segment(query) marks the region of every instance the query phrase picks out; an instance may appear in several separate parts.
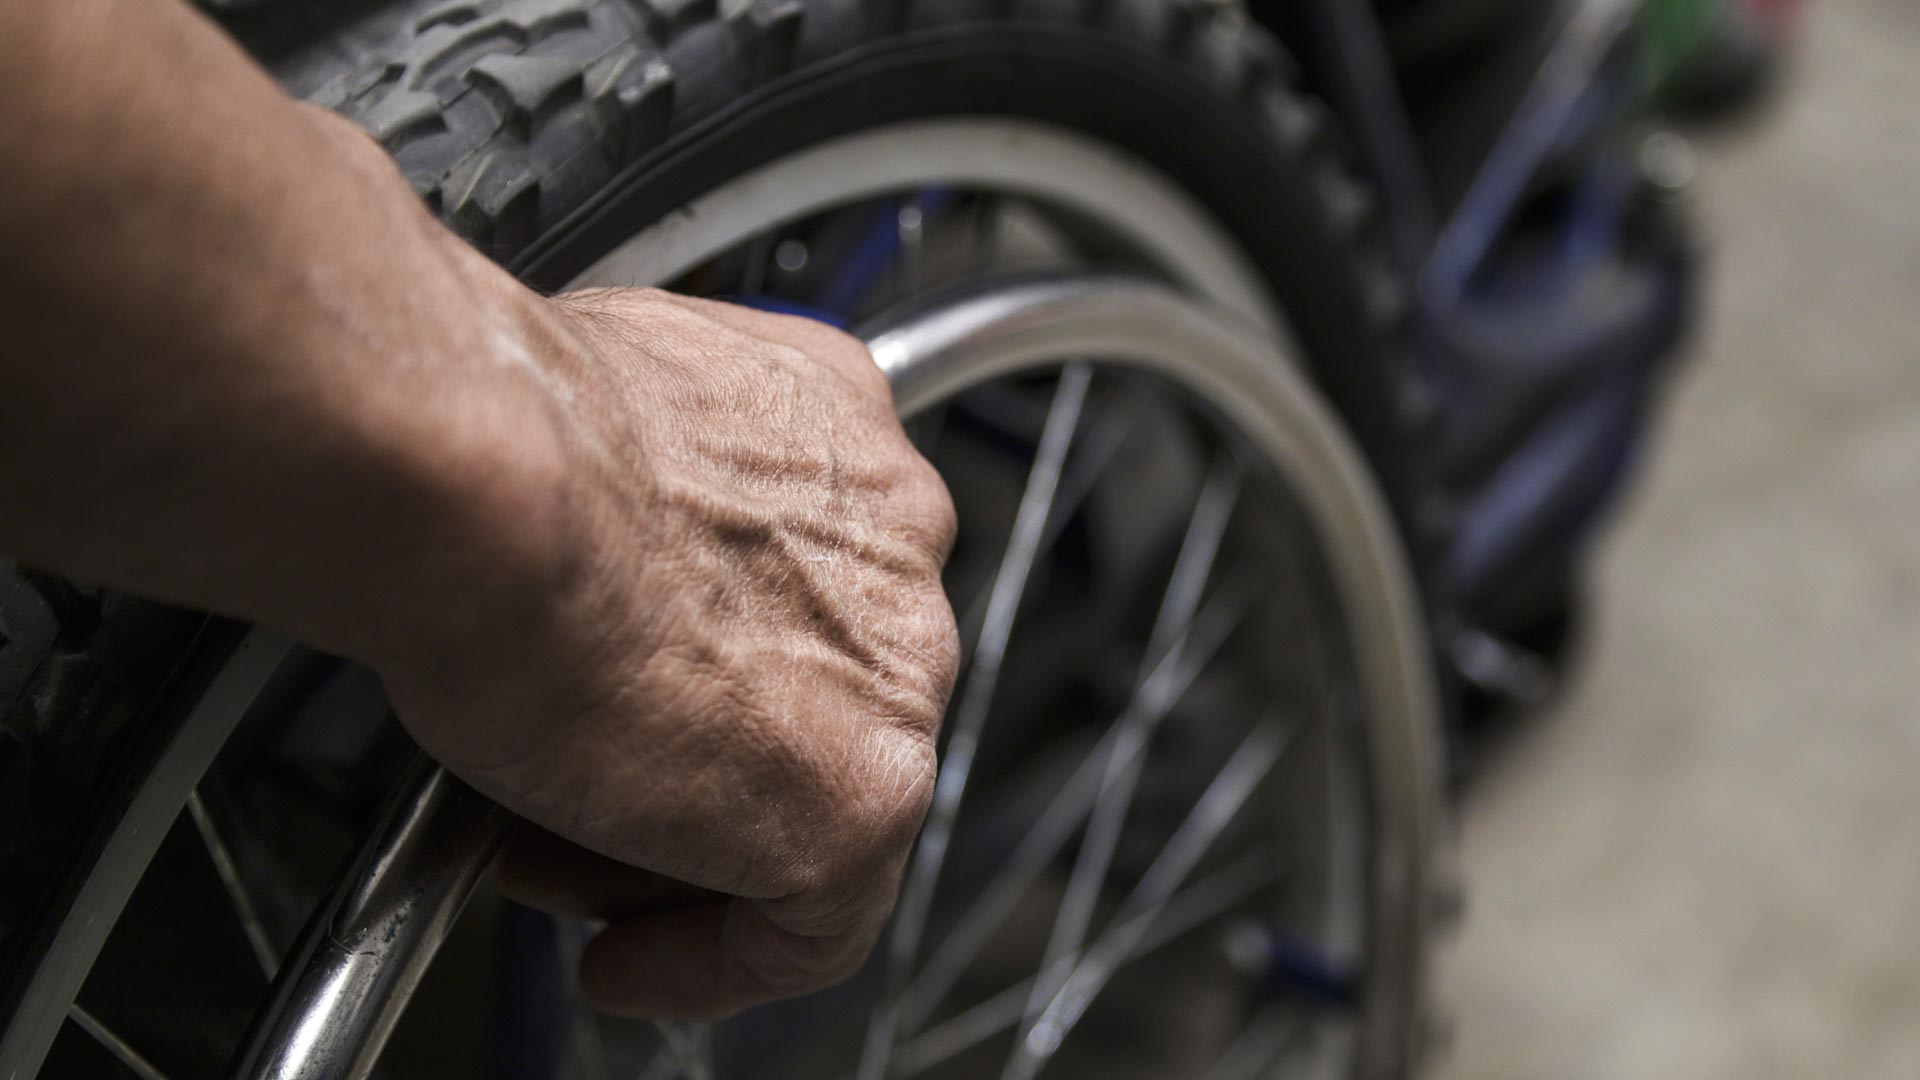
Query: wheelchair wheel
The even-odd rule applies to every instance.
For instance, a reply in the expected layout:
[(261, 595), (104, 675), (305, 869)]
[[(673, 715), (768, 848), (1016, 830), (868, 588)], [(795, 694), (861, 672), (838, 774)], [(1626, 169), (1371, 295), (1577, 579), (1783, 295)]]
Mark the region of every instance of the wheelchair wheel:
[(1395, 291), (1374, 250), (1369, 199), (1344, 173), (1325, 114), (1289, 86), (1287, 60), (1229, 8), (1145, 0), (1086, 5), (763, 1), (732, 5), (522, 0), (265, 11), (233, 27), (293, 89), (348, 113), (381, 139), (448, 222), (534, 284), (658, 284), (830, 320), (868, 335), (921, 448), (949, 480), (963, 524), (947, 580), (968, 651), (944, 737), (940, 788), (890, 931), (866, 969), (838, 989), (703, 1028), (608, 1021), (572, 1007), (567, 970), (585, 930), (478, 895), (424, 976), (379, 988), (377, 1037), (348, 1054), (332, 1008), (369, 990), (344, 983), (325, 1008), (299, 993), (302, 933), (354, 898), (335, 878), (379, 866), (384, 887), (474, 878), (487, 849), (473, 836), (409, 832), (432, 787), (406, 789), (411, 752), (372, 674), (271, 635), (16, 570), (6, 584), (4, 798), (27, 811), (4, 847), (2, 1077), (267, 1076), (717, 1077), (1146, 1076), (1406, 1077), (1415, 1057), (1439, 711), (1403, 526), (1410, 497), (1394, 360)]

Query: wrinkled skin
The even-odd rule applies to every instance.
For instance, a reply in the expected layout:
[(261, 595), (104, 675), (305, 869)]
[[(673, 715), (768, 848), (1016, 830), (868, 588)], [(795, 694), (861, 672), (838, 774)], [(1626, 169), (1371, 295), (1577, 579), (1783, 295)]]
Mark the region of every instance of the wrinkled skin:
[(853, 970), (876, 939), (930, 795), (936, 728), (955, 668), (954, 624), (938, 581), (954, 518), (940, 481), (904, 438), (884, 380), (859, 342), (813, 323), (638, 289), (541, 298), (441, 228), (378, 146), (343, 120), (294, 102), (187, 4), (154, 0), (0, 5), (0, 158), (10, 185), (0, 204), (0, 328), (0, 553), (32, 566), (276, 627), (378, 670), (406, 727), (457, 774), (528, 819), (500, 866), (507, 886), (536, 903), (611, 920), (587, 952), (582, 977), (591, 1000), (615, 1012), (706, 1017), (826, 985)]
[(938, 576), (955, 524), (944, 486), (903, 436), (886, 382), (861, 343), (816, 323), (643, 290), (608, 290), (561, 297), (562, 311), (592, 359), (560, 368), (581, 524), (572, 592), (543, 628), (469, 668), (418, 681), (402, 669), (386, 676), (402, 720), (430, 751), (477, 787), (557, 834), (527, 828), (509, 845), (500, 872), (510, 891), (539, 906), (615, 920), (584, 955), (582, 982), (594, 1003), (617, 1012), (704, 1017), (823, 986), (850, 973), (867, 954), (892, 904), (904, 860), (931, 796), (936, 731), (957, 660), (953, 621)]

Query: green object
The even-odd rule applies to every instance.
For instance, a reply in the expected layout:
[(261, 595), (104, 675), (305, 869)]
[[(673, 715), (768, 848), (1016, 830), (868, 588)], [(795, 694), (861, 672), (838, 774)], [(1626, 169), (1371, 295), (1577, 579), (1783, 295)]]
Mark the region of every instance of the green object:
[(1642, 0), (1637, 18), (1641, 38), (1639, 82), (1642, 101), (1653, 101), (1661, 98), (1719, 31), (1728, 16), (1726, 0)]

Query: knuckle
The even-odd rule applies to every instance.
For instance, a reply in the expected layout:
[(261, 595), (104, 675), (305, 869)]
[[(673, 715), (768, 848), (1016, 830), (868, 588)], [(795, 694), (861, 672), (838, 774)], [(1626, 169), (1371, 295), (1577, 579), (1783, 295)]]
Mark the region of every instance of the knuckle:
[(757, 311), (754, 316), (757, 330), (764, 341), (785, 347), (815, 364), (825, 365), (848, 374), (859, 372), (880, 375), (879, 369), (865, 343), (849, 333), (820, 321), (802, 316)]
[(908, 464), (896, 489), (896, 498), (892, 509), (898, 520), (904, 538), (923, 554), (932, 557), (929, 572), (937, 576), (938, 569), (950, 552), (958, 531), (958, 516), (950, 491), (937, 471), (908, 445)]
[(942, 560), (949, 554), (958, 532), (959, 522), (957, 510), (950, 491), (943, 479), (932, 465), (921, 459), (919, 472), (920, 498), (928, 508), (935, 547)]
[(805, 334), (819, 352), (843, 360), (857, 360), (873, 367), (872, 355), (861, 339), (843, 330), (820, 321), (798, 317), (792, 317), (800, 332)]
[(903, 731), (882, 731), (876, 741), (875, 768), (858, 826), (870, 849), (870, 859), (889, 865), (903, 860), (919, 831), (932, 798), (937, 768), (932, 725)]
[(853, 933), (885, 905), (931, 803), (935, 779), (935, 747), (932, 738), (884, 723), (871, 726), (857, 768), (849, 770), (834, 805), (825, 813), (810, 859), (795, 871), (802, 886), (792, 896), (795, 918), (802, 919), (810, 933)]
[(841, 333), (839, 339), (846, 362), (855, 367), (870, 382), (877, 386), (887, 388), (890, 396), (890, 383), (886, 375), (866, 343), (849, 335)]
[(957, 623), (951, 605), (935, 579), (917, 599), (910, 601), (901, 616), (903, 637), (908, 643), (914, 660), (922, 670), (923, 680), (916, 688), (926, 700), (926, 710), (936, 724), (948, 694), (961, 656)]
[(929, 652), (932, 658), (937, 707), (943, 713), (953, 689), (961, 662), (963, 649), (958, 625), (950, 602), (942, 591), (926, 606), (927, 630), (931, 644)]
[(885, 402), (890, 414), (892, 410), (891, 383), (864, 342), (836, 329), (824, 328), (833, 336), (824, 343), (823, 358), (829, 359), (837, 368), (854, 380), (857, 386), (872, 395), (878, 401)]
[[(887, 686), (877, 692), (886, 727), (910, 744), (904, 748), (887, 747), (881, 755), (898, 766), (909, 766), (931, 775), (933, 750), (958, 665), (957, 650), (951, 643), (957, 635), (943, 621), (929, 620), (905, 632), (914, 638), (902, 642), (900, 653), (886, 679)], [(925, 761), (916, 761), (906, 757), (907, 750), (927, 756)]]

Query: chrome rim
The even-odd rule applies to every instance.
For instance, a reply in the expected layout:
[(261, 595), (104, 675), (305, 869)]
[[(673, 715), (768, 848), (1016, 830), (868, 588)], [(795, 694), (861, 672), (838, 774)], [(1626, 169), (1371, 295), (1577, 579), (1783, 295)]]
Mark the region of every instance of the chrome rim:
[(570, 287), (659, 284), (672, 281), (743, 242), (805, 216), (887, 195), (936, 187), (1006, 193), (1097, 221), (1104, 232), (1138, 250), (1155, 271), (1278, 339), (1286, 326), (1261, 277), (1237, 243), (1194, 199), (1152, 167), (1104, 143), (1066, 129), (1025, 120), (979, 117), (903, 122), (831, 140), (752, 171), (695, 200), (616, 247), (571, 282)]

